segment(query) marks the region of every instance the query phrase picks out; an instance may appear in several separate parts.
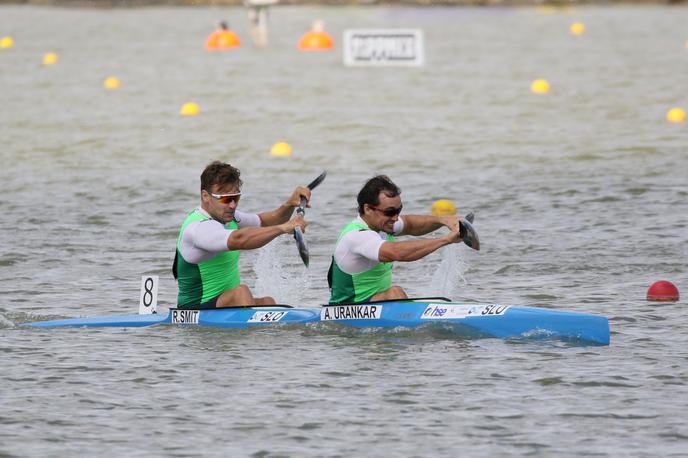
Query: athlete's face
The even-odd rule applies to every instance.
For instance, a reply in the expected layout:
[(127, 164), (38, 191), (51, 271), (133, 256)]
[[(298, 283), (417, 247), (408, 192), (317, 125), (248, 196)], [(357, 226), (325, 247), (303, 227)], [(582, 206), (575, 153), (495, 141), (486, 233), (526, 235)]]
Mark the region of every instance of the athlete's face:
[(390, 197), (381, 192), (379, 195), (379, 205), (365, 205), (365, 219), (369, 227), (374, 230), (392, 234), (395, 222), (399, 219), (399, 215), (402, 209), (402, 205), (400, 196)]
[(213, 185), (209, 191), (205, 190), (201, 192), (202, 202), (202, 206), (212, 218), (224, 224), (228, 223), (234, 219), (235, 210), (238, 206), (241, 190), (237, 184), (231, 184), (229, 185)]

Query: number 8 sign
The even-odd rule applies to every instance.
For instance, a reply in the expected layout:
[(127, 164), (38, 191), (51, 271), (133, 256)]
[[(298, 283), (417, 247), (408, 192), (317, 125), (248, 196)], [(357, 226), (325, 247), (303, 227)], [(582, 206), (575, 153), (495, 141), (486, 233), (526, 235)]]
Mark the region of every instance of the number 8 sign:
[(152, 314), (156, 313), (159, 276), (141, 276), (141, 290), (139, 308), (139, 314)]

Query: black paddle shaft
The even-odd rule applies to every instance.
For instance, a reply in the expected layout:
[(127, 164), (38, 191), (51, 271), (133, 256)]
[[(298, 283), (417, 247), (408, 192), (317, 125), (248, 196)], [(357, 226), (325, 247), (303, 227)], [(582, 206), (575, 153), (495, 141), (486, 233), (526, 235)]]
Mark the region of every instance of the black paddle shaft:
[[(306, 267), (309, 267), (309, 252), (306, 240), (299, 226), (294, 229), (294, 236), (300, 256)], [(307, 188), (312, 191), (316, 187), (325, 179), (328, 172), (324, 171), (307, 186)], [(307, 204), (307, 201), (305, 197), (301, 197), (299, 206), (296, 211), (299, 216), (304, 217), (305, 213), (305, 208)]]

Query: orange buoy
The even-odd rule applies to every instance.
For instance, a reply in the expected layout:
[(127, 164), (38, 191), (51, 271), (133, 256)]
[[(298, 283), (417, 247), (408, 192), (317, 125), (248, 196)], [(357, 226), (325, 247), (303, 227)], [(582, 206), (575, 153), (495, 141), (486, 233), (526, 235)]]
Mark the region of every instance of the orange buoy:
[(664, 280), (660, 280), (651, 285), (647, 292), (647, 300), (651, 301), (670, 302), (679, 300), (679, 292), (676, 286), (669, 281)]
[(334, 47), (334, 42), (332, 38), (328, 33), (324, 31), (324, 25), (322, 21), (315, 21), (312, 26), (312, 30), (304, 34), (300, 39), (297, 47), (300, 52), (319, 51), (325, 51), (330, 50)]
[(217, 30), (212, 33), (206, 40), (205, 45), (206, 50), (210, 51), (223, 50), (228, 50), (240, 47), (241, 43), (240, 39), (237, 34), (230, 30), (226, 22), (222, 21)]

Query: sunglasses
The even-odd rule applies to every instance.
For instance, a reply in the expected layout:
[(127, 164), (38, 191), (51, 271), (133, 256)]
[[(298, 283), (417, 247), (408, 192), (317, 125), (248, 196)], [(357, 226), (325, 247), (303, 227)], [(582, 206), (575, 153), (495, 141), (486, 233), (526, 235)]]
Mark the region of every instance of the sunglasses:
[(374, 210), (381, 212), (384, 216), (389, 217), (393, 217), (400, 214), (402, 210), (403, 206), (404, 205), (400, 205), (398, 208), (390, 207), (383, 209), (381, 209), (377, 207), (369, 205), (369, 207), (373, 209)]
[(228, 204), (232, 202), (238, 203), (241, 196), (241, 192), (237, 193), (225, 194), (217, 194), (206, 191), (209, 195), (216, 199), (219, 202), (223, 204)]

